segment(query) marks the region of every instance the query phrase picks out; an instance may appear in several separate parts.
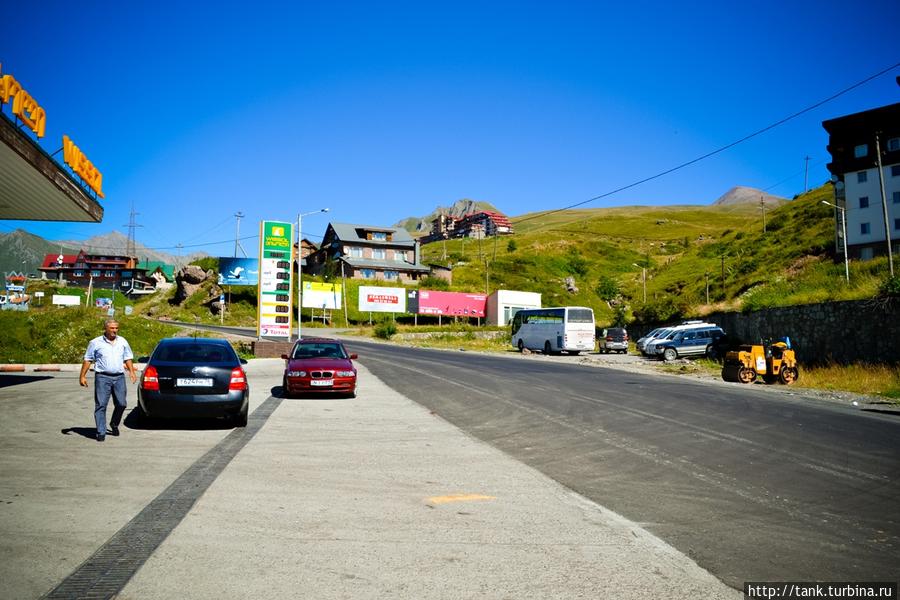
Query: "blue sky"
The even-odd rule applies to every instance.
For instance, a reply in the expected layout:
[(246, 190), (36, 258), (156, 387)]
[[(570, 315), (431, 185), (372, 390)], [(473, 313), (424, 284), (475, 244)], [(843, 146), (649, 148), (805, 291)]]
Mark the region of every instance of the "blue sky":
[[(42, 2), (40, 10), (7, 11), (0, 23), (0, 62), (47, 111), (47, 134), (40, 144), (52, 153), (69, 134), (104, 175), (105, 217), (101, 224), (0, 221), (0, 233), (20, 227), (49, 239), (83, 239), (115, 229), (126, 234), (132, 202), (137, 212), (138, 241), (174, 254), (178, 245), (216, 255), (232, 254), (236, 212), (242, 211), (241, 235), (255, 235), (260, 219), (295, 220), (298, 213), (329, 206), (331, 213), (303, 219), (304, 235), (318, 241), (328, 220), (389, 225), (465, 197), (490, 202), (510, 216), (576, 204), (691, 160), (818, 102), (900, 61), (900, 2), (804, 2), (765, 0), (758, 2), (612, 3), (600, 2), (294, 3)], [(788, 198), (804, 189), (804, 157), (809, 156), (810, 186), (826, 181), (828, 156), (822, 120), (900, 101), (899, 68), (748, 142), (665, 177), (586, 205), (595, 208), (626, 205), (709, 204), (735, 184), (757, 187)], [(242, 243), (255, 256), (255, 240)]]

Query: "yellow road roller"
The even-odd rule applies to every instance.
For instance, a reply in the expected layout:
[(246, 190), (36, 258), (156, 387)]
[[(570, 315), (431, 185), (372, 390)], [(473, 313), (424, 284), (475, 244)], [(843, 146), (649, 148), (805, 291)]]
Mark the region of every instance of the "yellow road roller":
[(738, 350), (727, 352), (721, 374), (724, 381), (751, 384), (761, 375), (766, 384), (780, 383), (790, 385), (799, 379), (799, 370), (794, 351), (790, 347), (789, 342), (781, 341), (765, 345), (741, 345)]

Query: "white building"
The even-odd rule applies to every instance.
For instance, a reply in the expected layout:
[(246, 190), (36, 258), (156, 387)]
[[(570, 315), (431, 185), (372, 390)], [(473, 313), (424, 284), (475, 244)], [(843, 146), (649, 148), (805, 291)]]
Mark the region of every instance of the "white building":
[[(887, 248), (887, 230), (890, 234), (893, 253), (900, 253), (900, 103), (891, 105), (822, 122), (829, 135), (828, 149), (832, 156), (832, 161), (828, 166), (835, 188), (835, 204), (846, 210), (847, 252), (850, 258), (866, 260), (876, 255), (885, 255)], [(840, 211), (836, 211), (836, 252), (843, 255), (843, 246)], [(877, 147), (881, 150), (881, 177), (879, 177)], [(885, 200), (887, 212), (887, 223), (885, 223)], [(882, 180), (884, 188), (884, 200), (882, 196)]]
[(541, 293), (507, 290), (498, 290), (487, 297), (486, 325), (505, 326), (511, 321), (516, 312), (523, 309), (541, 308)]

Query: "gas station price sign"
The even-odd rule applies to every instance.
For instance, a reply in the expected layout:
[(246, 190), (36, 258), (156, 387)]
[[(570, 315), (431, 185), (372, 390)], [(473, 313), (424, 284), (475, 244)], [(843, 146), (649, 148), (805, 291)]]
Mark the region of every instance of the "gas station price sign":
[(259, 279), (258, 290), (258, 325), (257, 336), (262, 337), (290, 337), (292, 322), (292, 256), (293, 224), (288, 222), (262, 221), (260, 225)]

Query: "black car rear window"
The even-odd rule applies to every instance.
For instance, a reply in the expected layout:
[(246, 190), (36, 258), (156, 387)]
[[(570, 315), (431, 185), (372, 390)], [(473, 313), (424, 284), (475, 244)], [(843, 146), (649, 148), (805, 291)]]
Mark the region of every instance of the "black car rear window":
[(198, 343), (194, 344), (165, 344), (157, 348), (152, 360), (167, 362), (192, 363), (210, 363), (233, 362), (237, 360), (235, 353), (230, 347), (219, 344), (211, 344)]
[(328, 343), (309, 343), (296, 346), (292, 354), (292, 358), (300, 359), (307, 358), (337, 358), (344, 359), (348, 357), (340, 344)]

